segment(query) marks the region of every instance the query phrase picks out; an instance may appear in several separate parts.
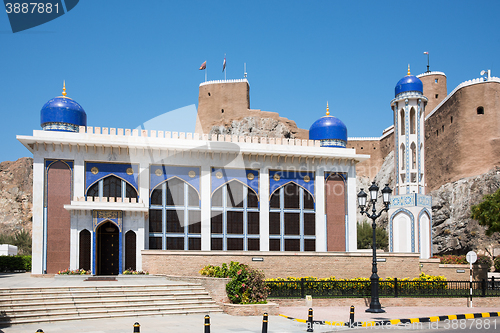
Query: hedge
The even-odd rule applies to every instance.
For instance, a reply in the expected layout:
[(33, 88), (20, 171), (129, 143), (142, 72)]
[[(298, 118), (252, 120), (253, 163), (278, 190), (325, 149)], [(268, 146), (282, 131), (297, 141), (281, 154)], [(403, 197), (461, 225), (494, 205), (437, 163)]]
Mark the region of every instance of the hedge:
[(32, 256), (24, 256), (20, 255), (12, 256), (8, 256), (2, 255), (0, 258), (0, 271), (6, 272), (7, 271), (16, 271), (20, 270), (31, 271)]

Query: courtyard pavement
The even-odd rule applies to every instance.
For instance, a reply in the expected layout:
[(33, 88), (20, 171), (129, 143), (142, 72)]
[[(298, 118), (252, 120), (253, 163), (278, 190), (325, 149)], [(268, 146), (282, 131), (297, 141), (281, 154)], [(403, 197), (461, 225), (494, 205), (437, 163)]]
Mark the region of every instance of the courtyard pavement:
[[(0, 333), (18, 333), (35, 332), (40, 328), (46, 333), (61, 332), (114, 333), (133, 332), (133, 324), (139, 321), (141, 332), (180, 332), (184, 333), (203, 332), (204, 314), (192, 314), (190, 315), (177, 315), (96, 319), (76, 320), (71, 321), (34, 324), (15, 324), (9, 327), (0, 327)], [(14, 274), (0, 274), (0, 288), (43, 287), (70, 286), (124, 285), (159, 284), (173, 283), (160, 276), (150, 276), (145, 278), (119, 277), (119, 281), (83, 281), (83, 277), (69, 277), (65, 278), (57, 277), (36, 278), (27, 273), (18, 273)], [(500, 312), (500, 299), (498, 307), (492, 308), (446, 307), (439, 306), (433, 307), (388, 307), (383, 309), (387, 312), (380, 314), (372, 314), (364, 312), (365, 308), (356, 308), (355, 321), (374, 321), (398, 319), (418, 318), (445, 315), (492, 312)], [(262, 316), (238, 317), (220, 313), (212, 313), (211, 318), (211, 332), (219, 333), (250, 332), (262, 332)], [(300, 319), (307, 319), (307, 307), (280, 307), (281, 316), (269, 316), (269, 332), (277, 333), (286, 332), (293, 333), (306, 331), (306, 325), (298, 321), (289, 319), (284, 316)], [(342, 307), (314, 307), (314, 321), (344, 322), (349, 319), (349, 306)], [(315, 325), (314, 332), (328, 332), (348, 329), (326, 325)]]

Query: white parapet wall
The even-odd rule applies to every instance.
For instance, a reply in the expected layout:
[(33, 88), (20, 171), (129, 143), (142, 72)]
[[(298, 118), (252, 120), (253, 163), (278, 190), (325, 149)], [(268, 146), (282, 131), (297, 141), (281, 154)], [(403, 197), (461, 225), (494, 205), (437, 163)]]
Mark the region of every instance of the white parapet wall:
[(11, 256), (13, 256), (17, 255), (18, 251), (18, 250), (17, 246), (12, 245), (8, 244), (1, 244), (0, 247), (0, 255)]

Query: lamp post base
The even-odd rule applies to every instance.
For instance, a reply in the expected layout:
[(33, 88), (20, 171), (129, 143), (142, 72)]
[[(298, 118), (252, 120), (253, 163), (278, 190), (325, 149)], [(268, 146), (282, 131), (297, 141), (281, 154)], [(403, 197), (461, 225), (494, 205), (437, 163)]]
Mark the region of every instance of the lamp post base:
[(385, 313), (386, 311), (380, 308), (376, 308), (372, 309), (373, 308), (369, 308), (365, 310), (365, 312), (372, 313)]

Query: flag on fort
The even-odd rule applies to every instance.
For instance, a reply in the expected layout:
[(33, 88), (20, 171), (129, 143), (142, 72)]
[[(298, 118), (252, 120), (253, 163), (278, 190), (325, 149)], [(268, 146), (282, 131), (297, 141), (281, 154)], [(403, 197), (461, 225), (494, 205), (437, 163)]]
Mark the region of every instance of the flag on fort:
[(223, 73), (226, 67), (226, 58), (224, 57), (223, 63), (223, 67), (222, 71)]
[(426, 52), (423, 53), (429, 55), (429, 54), (430, 53), (426, 51)]
[(203, 70), (206, 69), (206, 61), (204, 61), (201, 65), (199, 69), (199, 70)]

